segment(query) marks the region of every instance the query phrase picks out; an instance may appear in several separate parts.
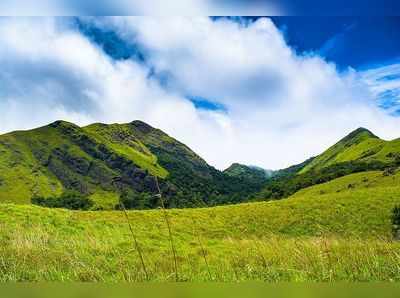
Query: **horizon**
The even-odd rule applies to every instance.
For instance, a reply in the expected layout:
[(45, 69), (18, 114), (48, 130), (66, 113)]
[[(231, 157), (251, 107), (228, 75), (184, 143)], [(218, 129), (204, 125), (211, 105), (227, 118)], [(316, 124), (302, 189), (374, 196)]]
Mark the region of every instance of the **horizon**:
[(126, 123), (133, 119), (138, 119), (160, 129), (185, 144), (216, 168), (225, 169), (233, 163), (258, 166), (268, 169), (281, 169), (301, 162), (324, 151), (348, 133), (359, 127), (365, 127), (384, 140), (399, 138), (400, 121), (400, 37), (397, 29), (400, 19), (395, 17), (372, 18), (354, 17), (332, 17), (328, 19), (308, 17), (207, 18), (189, 17), (52, 17), (48, 18), (0, 18), (0, 60), (3, 66), (1, 70), (0, 112), (4, 118), (0, 125), (0, 133), (39, 127), (60, 119), (82, 126), (94, 123)]

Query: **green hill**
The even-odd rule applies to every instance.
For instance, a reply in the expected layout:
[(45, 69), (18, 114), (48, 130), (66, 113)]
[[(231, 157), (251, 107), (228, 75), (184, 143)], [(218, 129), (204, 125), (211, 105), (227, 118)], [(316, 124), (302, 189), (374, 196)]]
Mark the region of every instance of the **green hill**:
[(309, 164), (300, 171), (300, 174), (310, 171), (317, 171), (335, 164), (354, 161), (370, 163), (375, 162), (390, 163), (396, 161), (400, 161), (400, 138), (392, 141), (386, 141), (379, 138), (365, 128), (359, 128), (351, 133), (340, 141), (318, 156)]
[(354, 173), (390, 169), (394, 169), (400, 166), (400, 139), (389, 141), (382, 140), (366, 129), (360, 127), (321, 154), (304, 162), (304, 163), (285, 169), (276, 172), (273, 177), (266, 182), (262, 190), (253, 197), (258, 200), (281, 199), (289, 196), (300, 190), (313, 185), (319, 184)]
[(379, 170), (400, 166), (400, 139), (389, 141), (382, 140), (367, 130), (362, 128), (356, 130), (317, 157), (308, 160), (301, 164), (271, 173), (262, 169), (238, 164), (234, 164), (223, 172), (216, 170), (184, 144), (143, 122), (135, 121), (125, 124), (104, 124), (98, 123), (82, 127), (63, 121), (58, 121), (46, 126), (28, 131), (17, 131), (0, 136), (0, 202), (28, 204), (32, 201), (48, 206), (54, 206), (55, 199), (63, 206), (64, 197), (81, 196), (89, 199), (91, 203), (86, 207), (93, 209), (115, 209), (122, 201), (128, 209), (146, 209), (158, 207), (157, 190), (154, 176), (158, 177), (168, 208), (210, 206), (258, 200), (280, 199), (291, 195), (301, 189), (328, 181), (357, 172)]
[(136, 121), (126, 124), (93, 124), (83, 128), (64, 121), (57, 121), (47, 126), (27, 131), (17, 131), (0, 136), (0, 202), (29, 203), (34, 196), (47, 198), (58, 197), (67, 192), (75, 192), (87, 197), (95, 203), (93, 208), (112, 209), (118, 204), (121, 196), (127, 208), (153, 208), (159, 205), (153, 196), (157, 192), (154, 176), (158, 176), (168, 207), (187, 207), (222, 204), (245, 198), (255, 189), (253, 184), (247, 185), (245, 181), (226, 175), (210, 166), (189, 148), (161, 131), (141, 121)]
[[(399, 256), (399, 244), (391, 241), (391, 213), (394, 206), (400, 203), (400, 173), (386, 174), (380, 171), (353, 174), (302, 190), (288, 199), (276, 201), (196, 209), (168, 210), (177, 256), (178, 276), (181, 281), (209, 280), (224, 281), (247, 280), (286, 281), (400, 281)], [(3, 204), (0, 208), (2, 227), (0, 251), (0, 281), (19, 280), (41, 281), (45, 280), (104, 281), (143, 281), (145, 277), (125, 218), (120, 211), (89, 212), (48, 209), (39, 207)], [(158, 281), (175, 279), (167, 227), (161, 210), (129, 211), (128, 215), (140, 245), (150, 280)]]

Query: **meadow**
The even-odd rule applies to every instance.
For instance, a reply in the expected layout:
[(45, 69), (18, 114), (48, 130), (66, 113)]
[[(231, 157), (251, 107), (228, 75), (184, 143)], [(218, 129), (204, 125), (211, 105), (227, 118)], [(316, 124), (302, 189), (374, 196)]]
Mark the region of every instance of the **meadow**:
[(365, 172), (344, 177), (303, 190), (285, 200), (195, 209), (169, 209), (166, 214), (171, 225), (172, 244), (176, 254), (175, 259), (171, 250), (171, 243), (163, 210), (127, 211), (133, 235), (130, 230), (127, 219), (123, 211), (74, 211), (59, 209), (48, 209), (30, 205), (0, 204), (0, 281), (208, 281), (243, 281), (247, 280), (276, 281), (400, 281), (400, 244), (392, 239), (391, 228), (391, 212), (400, 199), (400, 174), (387, 176), (380, 172)]

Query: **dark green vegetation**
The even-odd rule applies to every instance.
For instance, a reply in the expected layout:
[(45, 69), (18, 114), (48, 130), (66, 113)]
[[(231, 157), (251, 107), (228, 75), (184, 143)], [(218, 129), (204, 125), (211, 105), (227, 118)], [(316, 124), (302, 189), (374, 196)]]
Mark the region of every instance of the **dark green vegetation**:
[(400, 240), (400, 206), (396, 206), (393, 210), (392, 219), (392, 229), (393, 237), (398, 240)]
[(283, 170), (276, 172), (272, 178), (267, 181), (262, 191), (254, 197), (261, 200), (270, 199), (279, 199), (287, 197), (304, 188), (325, 182), (354, 173), (378, 170), (385, 170), (385, 174), (389, 175), (394, 172), (396, 168), (400, 166), (400, 139), (389, 141), (381, 140), (366, 129), (360, 128), (351, 133), (336, 144), (317, 157), (310, 159), (299, 165)]
[(85, 196), (77, 192), (68, 191), (64, 193), (58, 197), (50, 197), (46, 198), (40, 197), (34, 197), (31, 199), (32, 203), (40, 206), (52, 208), (62, 208), (74, 210), (88, 210), (92, 208), (94, 204), (92, 200)]
[[(186, 146), (159, 130), (139, 121), (135, 121), (127, 124), (93, 124), (86, 127), (80, 127), (64, 121), (57, 121), (47, 126), (27, 131), (19, 131), (0, 136), (0, 202), (30, 203), (31, 199), (35, 198), (34, 202), (49, 206), (54, 205), (54, 198), (63, 198), (62, 193), (72, 191), (86, 197), (94, 203), (92, 209), (112, 209), (119, 205), (120, 196), (130, 208), (155, 208), (159, 203), (153, 198), (157, 191), (154, 176), (158, 177), (168, 207), (192, 207), (240, 202), (262, 186), (259, 182), (255, 182), (227, 175), (213, 168)], [(50, 202), (44, 202), (48, 198)]]
[[(392, 218), (394, 207), (399, 204), (400, 192), (400, 172), (385, 176), (382, 170), (353, 174), (305, 189), (285, 200), (195, 209), (171, 209), (167, 210), (177, 255), (178, 281), (226, 281), (249, 280), (276, 281), (400, 281), (400, 244), (392, 239)], [(127, 222), (121, 211), (74, 211), (43, 208), (36, 206), (1, 204), (0, 212), (0, 281), (142, 281), (146, 280)], [(161, 210), (128, 211), (129, 218), (142, 250), (149, 280), (156, 281), (175, 281), (174, 264), (170, 248), (167, 227)]]

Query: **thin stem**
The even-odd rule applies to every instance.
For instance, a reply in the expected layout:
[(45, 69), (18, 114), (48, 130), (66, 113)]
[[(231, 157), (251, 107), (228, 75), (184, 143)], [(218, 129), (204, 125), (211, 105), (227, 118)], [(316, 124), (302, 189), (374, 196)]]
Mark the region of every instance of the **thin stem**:
[(146, 268), (142, 251), (136, 236), (133, 230), (128, 214), (124, 205), (123, 202), (120, 202), (121, 205), (127, 221), (134, 243), (135, 248), (138, 254), (141, 261), (143, 271), (145, 274), (146, 280), (149, 280), (148, 272)]
[(177, 259), (175, 247), (172, 234), (171, 226), (165, 206), (164, 201), (158, 181), (157, 176), (154, 176), (155, 181), (158, 192), (158, 195), (160, 199), (164, 217), (167, 225), (169, 235), (169, 239), (174, 260), (175, 277), (176, 281), (179, 281), (178, 268), (177, 263)]
[(193, 226), (194, 232), (197, 237), (200, 247), (201, 248), (203, 257), (207, 268), (210, 280), (214, 279), (212, 277), (212, 276), (208, 262), (205, 249), (204, 248), (203, 244), (201, 240), (200, 234), (198, 232), (196, 226), (197, 228), (196, 222), (193, 216), (192, 215)]

